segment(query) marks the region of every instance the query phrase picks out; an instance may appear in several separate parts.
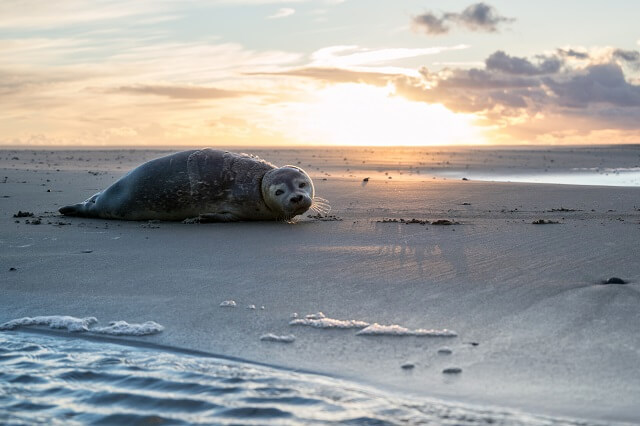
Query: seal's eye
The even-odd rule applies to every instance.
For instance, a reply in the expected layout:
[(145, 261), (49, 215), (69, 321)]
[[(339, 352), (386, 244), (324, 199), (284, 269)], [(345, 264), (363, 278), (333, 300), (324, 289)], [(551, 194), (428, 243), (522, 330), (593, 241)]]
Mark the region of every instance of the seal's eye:
[(275, 195), (278, 196), (283, 194), (284, 192), (283, 190), (279, 189), (277, 191), (276, 189)]
[(304, 182), (299, 184), (299, 188), (304, 188), (306, 185), (306, 183)]

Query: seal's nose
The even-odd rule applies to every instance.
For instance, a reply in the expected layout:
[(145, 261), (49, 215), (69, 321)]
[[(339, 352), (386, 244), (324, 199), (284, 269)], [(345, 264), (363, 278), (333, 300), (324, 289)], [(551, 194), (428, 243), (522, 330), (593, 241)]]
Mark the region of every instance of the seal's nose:
[(298, 195), (291, 198), (290, 201), (292, 204), (296, 204), (302, 201), (303, 197), (302, 195)]

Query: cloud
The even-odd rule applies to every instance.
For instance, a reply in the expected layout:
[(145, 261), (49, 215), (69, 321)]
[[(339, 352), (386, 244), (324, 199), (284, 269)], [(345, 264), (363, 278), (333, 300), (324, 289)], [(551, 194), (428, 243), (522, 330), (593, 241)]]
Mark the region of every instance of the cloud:
[(558, 54), (564, 57), (566, 57), (575, 58), (580, 60), (589, 59), (589, 53), (583, 51), (575, 50), (571, 48), (567, 49), (563, 49), (559, 48), (560, 49), (557, 49)]
[(434, 13), (430, 12), (426, 12), (421, 15), (415, 16), (412, 20), (412, 24), (415, 29), (423, 31), (430, 35), (437, 35), (449, 33), (450, 27), (446, 25), (446, 18), (442, 17), (437, 17)]
[(267, 19), (278, 19), (287, 17), (292, 15), (295, 14), (295, 9), (291, 8), (280, 8), (278, 11), (273, 14), (268, 16)]
[[(582, 73), (576, 73), (566, 80), (562, 79), (544, 78), (543, 82), (555, 95), (554, 103), (561, 106), (584, 109), (593, 104), (602, 104), (617, 107), (640, 107), (640, 85), (629, 84), (626, 80), (622, 69), (617, 63), (591, 65)], [(640, 119), (640, 115), (635, 118)]]
[(513, 22), (514, 18), (507, 18), (499, 15), (496, 9), (491, 6), (481, 2), (471, 5), (466, 8), (459, 14), (453, 13), (446, 14), (445, 17), (464, 26), (472, 31), (496, 32), (499, 24)]
[(415, 30), (424, 32), (429, 35), (439, 35), (448, 33), (451, 29), (451, 23), (476, 32), (497, 32), (500, 24), (514, 22), (516, 19), (501, 16), (495, 8), (485, 3), (481, 2), (467, 7), (459, 13), (453, 12), (447, 12), (438, 17), (434, 12), (428, 11), (420, 15), (413, 17), (412, 24)]
[(144, 2), (131, 2), (123, 0), (116, 0), (112, 1), (98, 0), (87, 2), (80, 0), (64, 0), (53, 2), (41, 2), (37, 0), (9, 0), (0, 2), (0, 29), (36, 29), (65, 28), (75, 25), (95, 24), (99, 22), (120, 21), (127, 18), (135, 18), (138, 22), (142, 22), (143, 16), (151, 16), (158, 17), (163, 16), (166, 20), (176, 16), (171, 14), (168, 1), (153, 4)]
[(612, 53), (612, 57), (628, 62), (640, 62), (640, 52), (632, 50), (615, 49)]
[[(421, 70), (421, 78), (398, 78), (394, 80), (397, 93), (412, 100), (433, 103), (441, 103), (453, 111), (471, 113), (484, 117), (484, 123), (495, 130), (497, 137), (511, 137), (515, 141), (525, 140), (550, 142), (564, 134), (562, 141), (571, 140), (575, 142), (578, 135), (588, 135), (608, 129), (618, 129), (619, 133), (627, 130), (640, 131), (640, 83), (626, 77), (622, 62), (634, 62), (640, 59), (632, 52), (609, 48), (595, 49), (591, 52), (558, 49), (555, 54), (536, 55), (533, 59), (514, 57), (498, 50), (486, 59), (484, 68), (455, 68), (432, 72), (425, 68)], [(568, 60), (577, 58), (584, 62), (576, 63)], [(565, 131), (570, 129), (574, 132), (570, 138)]]
[(175, 99), (190, 99), (194, 100), (201, 99), (213, 99), (237, 97), (252, 94), (248, 92), (226, 90), (217, 88), (209, 87), (181, 86), (140, 85), (133, 86), (122, 86), (112, 91), (116, 92), (140, 95), (152, 95), (163, 96)]
[(416, 48), (401, 48), (371, 49), (353, 45), (325, 47), (314, 52), (310, 55), (310, 63), (300, 67), (296, 67), (274, 72), (250, 72), (246, 75), (262, 75), (302, 77), (321, 81), (328, 84), (341, 83), (362, 83), (377, 86), (384, 86), (399, 75), (419, 76), (418, 72), (413, 69), (400, 68), (386, 65), (392, 62), (403, 59), (436, 54), (450, 50), (467, 49), (468, 45), (460, 45), (444, 47)]
[[(27, 143), (98, 144), (212, 144), (285, 143), (287, 139), (273, 131), (273, 118), (266, 113), (268, 105), (301, 90), (279, 79), (264, 79), (247, 76), (245, 72), (266, 72), (279, 70), (300, 63), (302, 54), (280, 51), (252, 50), (236, 43), (219, 43), (216, 39), (185, 42), (140, 38), (126, 32), (115, 38), (87, 35), (70, 39), (55, 37), (25, 37), (0, 40), (0, 94), (3, 106), (0, 110), (0, 143)], [(252, 127), (242, 126), (243, 131), (230, 124), (222, 128), (213, 128), (206, 123), (221, 116), (234, 116), (252, 123)], [(103, 133), (108, 128), (122, 129), (127, 128), (134, 131)], [(46, 135), (46, 141), (31, 137), (38, 134)], [(287, 84), (287, 91), (281, 90)]]
[(320, 49), (311, 54), (311, 64), (308, 66), (317, 67), (328, 67), (345, 68), (370, 65), (377, 65), (403, 59), (436, 54), (446, 51), (465, 49), (470, 46), (464, 45), (446, 46), (423, 48), (401, 48), (369, 49), (354, 45), (341, 45), (337, 46), (331, 46)]
[(384, 86), (397, 77), (397, 74), (389, 74), (377, 72), (356, 71), (339, 68), (319, 67), (302, 67), (279, 72), (261, 73), (253, 74), (255, 75), (287, 76), (302, 77), (318, 80), (328, 83), (334, 84), (339, 83), (362, 83), (375, 86)]
[(562, 136), (562, 141), (573, 140), (579, 135), (612, 134), (603, 131), (607, 129), (618, 129), (620, 137), (627, 140), (621, 132), (632, 131), (640, 134), (640, 83), (624, 73), (633, 71), (624, 64), (640, 62), (640, 53), (608, 47), (588, 50), (583, 48), (567, 48), (528, 57), (517, 57), (500, 50), (488, 55), (483, 66), (463, 67), (456, 66), (436, 71), (423, 67), (418, 74), (364, 72), (361, 68), (323, 67), (306, 67), (280, 72), (280, 74), (312, 78), (328, 84), (363, 83), (375, 86), (393, 86), (395, 94), (413, 101), (443, 105), (453, 112), (474, 114), (481, 119), (479, 123), (488, 127), (500, 138), (511, 137), (520, 140), (549, 142)]
[(486, 59), (485, 63), (488, 70), (500, 71), (508, 74), (521, 75), (538, 75), (554, 73), (558, 72), (563, 63), (562, 59), (556, 56), (539, 56), (537, 65), (525, 58), (510, 56), (502, 51), (497, 51)]

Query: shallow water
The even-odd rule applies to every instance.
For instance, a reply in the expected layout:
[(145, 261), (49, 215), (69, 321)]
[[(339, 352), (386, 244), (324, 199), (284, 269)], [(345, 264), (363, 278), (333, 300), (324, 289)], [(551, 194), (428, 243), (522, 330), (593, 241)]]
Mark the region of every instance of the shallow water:
[(199, 356), (79, 339), (18, 332), (0, 332), (0, 423), (15, 425), (48, 424), (267, 424), (343, 424), (364, 425), (411, 424), (476, 425), (480, 424), (539, 425), (586, 424), (581, 422), (534, 416), (512, 411), (466, 406), (438, 401), (393, 395), (336, 379), (209, 357)]
[(609, 186), (632, 187), (640, 187), (640, 168), (635, 167), (633, 168), (612, 168), (608, 169), (592, 168), (576, 168), (564, 171), (548, 172), (518, 172), (520, 173), (482, 172), (454, 171), (439, 173), (439, 176), (458, 178), (465, 178), (474, 180), (498, 182), (540, 183), (553, 184), (582, 185)]

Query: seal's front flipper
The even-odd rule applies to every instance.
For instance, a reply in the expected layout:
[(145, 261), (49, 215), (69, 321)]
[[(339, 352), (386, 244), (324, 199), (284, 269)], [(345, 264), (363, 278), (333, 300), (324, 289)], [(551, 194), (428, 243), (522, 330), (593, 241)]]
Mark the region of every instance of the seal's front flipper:
[(227, 212), (221, 213), (210, 213), (200, 214), (198, 218), (200, 223), (223, 222), (229, 222), (238, 221), (237, 217), (231, 213)]

